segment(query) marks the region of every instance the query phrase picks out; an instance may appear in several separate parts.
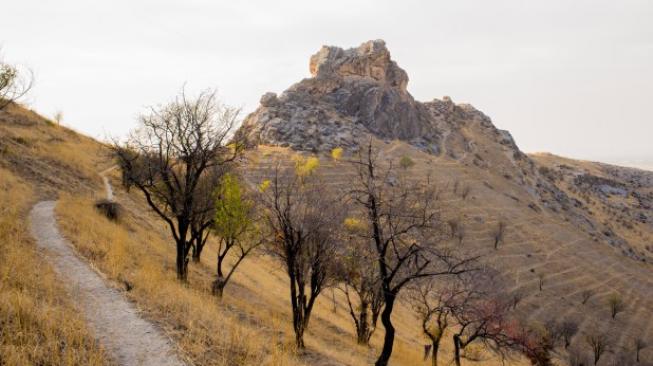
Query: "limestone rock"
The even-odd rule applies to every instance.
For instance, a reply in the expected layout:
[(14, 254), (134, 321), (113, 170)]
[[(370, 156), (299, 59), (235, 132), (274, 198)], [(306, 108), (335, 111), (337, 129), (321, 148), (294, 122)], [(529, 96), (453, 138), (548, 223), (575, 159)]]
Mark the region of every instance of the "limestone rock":
[(486, 128), (494, 128), (489, 118), (471, 106), (457, 105), (448, 97), (426, 103), (417, 102), (407, 91), (408, 75), (393, 60), (383, 40), (367, 41), (356, 48), (347, 49), (331, 46), (324, 46), (315, 54), (310, 57), (309, 68), (312, 77), (303, 80), (295, 84), (278, 96), (272, 92), (262, 95), (259, 108), (247, 117), (238, 133), (245, 135), (252, 144), (265, 144), (291, 147), (296, 150), (319, 152), (338, 147), (354, 149), (371, 134), (383, 140), (403, 140), (428, 153), (439, 154), (442, 150), (443, 136), (467, 123), (477, 122)]

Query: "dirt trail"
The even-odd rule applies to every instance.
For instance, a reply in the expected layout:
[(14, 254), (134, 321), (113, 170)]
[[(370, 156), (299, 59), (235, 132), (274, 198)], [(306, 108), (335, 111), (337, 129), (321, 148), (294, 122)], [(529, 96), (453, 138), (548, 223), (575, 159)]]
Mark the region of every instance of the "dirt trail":
[(113, 201), (114, 198), (113, 189), (106, 174), (115, 168), (117, 167), (113, 166), (99, 173), (102, 179), (105, 186), (106, 194), (106, 199), (109, 201)]
[[(58, 231), (54, 209), (56, 201), (44, 201), (35, 205), (30, 213), (31, 230), (40, 248), (46, 249), (47, 258), (62, 279), (68, 286), (69, 291), (84, 313), (89, 325), (100, 342), (118, 364), (129, 366), (185, 366), (176, 355), (170, 341), (152, 324), (140, 317), (136, 308), (124, 298), (118, 290), (108, 287), (98, 273), (91, 269), (88, 263), (76, 255), (71, 245)], [(113, 198), (109, 182), (105, 180), (109, 199)]]

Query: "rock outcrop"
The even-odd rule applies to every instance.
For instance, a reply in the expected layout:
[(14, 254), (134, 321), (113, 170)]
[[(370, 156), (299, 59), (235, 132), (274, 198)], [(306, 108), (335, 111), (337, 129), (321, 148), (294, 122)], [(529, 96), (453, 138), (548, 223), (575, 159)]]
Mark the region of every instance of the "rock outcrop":
[(246, 134), (251, 142), (285, 146), (306, 151), (323, 151), (336, 147), (354, 148), (362, 138), (371, 133), (382, 139), (398, 139), (405, 140), (432, 152), (439, 152), (440, 133), (434, 124), (431, 108), (414, 100), (407, 91), (408, 75), (392, 60), (384, 42), (378, 40), (364, 43), (359, 47), (346, 50), (336, 47), (322, 47), (310, 60), (311, 77), (292, 86), (279, 96), (269, 92), (262, 96), (260, 108), (246, 118), (239, 133)]
[(239, 133), (246, 134), (253, 144), (260, 143), (290, 147), (296, 150), (309, 151), (326, 151), (335, 147), (341, 147), (355, 149), (359, 142), (369, 134), (384, 140), (403, 140), (423, 150), (436, 154), (441, 153), (443, 134), (450, 128), (452, 120), (479, 120), (488, 127), (493, 127), (488, 117), (468, 105), (455, 105), (450, 98), (424, 103), (418, 102), (407, 92), (408, 74), (391, 59), (389, 51), (381, 39), (364, 43), (358, 47), (345, 50), (339, 47), (325, 46), (310, 58), (309, 66), (312, 77), (302, 80), (278, 96), (273, 93), (267, 93), (260, 99), (260, 107), (246, 118)]

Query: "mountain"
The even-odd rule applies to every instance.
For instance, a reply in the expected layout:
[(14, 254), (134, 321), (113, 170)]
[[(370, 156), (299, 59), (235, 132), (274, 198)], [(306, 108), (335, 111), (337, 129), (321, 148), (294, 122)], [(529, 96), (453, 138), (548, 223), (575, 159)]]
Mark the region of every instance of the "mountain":
[[(562, 158), (551, 154), (523, 154), (508, 131), (496, 129), (489, 117), (469, 104), (457, 104), (447, 97), (426, 102), (416, 101), (407, 90), (408, 76), (392, 59), (383, 41), (375, 40), (350, 49), (325, 46), (310, 58), (309, 67), (312, 76), (292, 85), (280, 95), (268, 93), (261, 98), (260, 106), (245, 119), (239, 133), (250, 140), (250, 160), (246, 174), (254, 181), (262, 179), (265, 171), (281, 161), (292, 164), (292, 155), (314, 155), (321, 158), (321, 167), (327, 183), (346, 186), (351, 181), (353, 172), (329, 159), (327, 152), (339, 146), (351, 155), (369, 140), (373, 141), (384, 160), (397, 163), (406, 155), (415, 162), (410, 171), (416, 177), (430, 175), (441, 188), (446, 219), (459, 220), (466, 229), (465, 245), (502, 273), (514, 290), (526, 296), (520, 311), (532, 320), (543, 322), (552, 317), (579, 321), (582, 334), (595, 328), (614, 335), (614, 350), (629, 350), (637, 336), (653, 340), (653, 223), (651, 211), (653, 200), (653, 172)], [(607, 300), (616, 293), (627, 300), (627, 309), (616, 322), (610, 319)], [(502, 223), (506, 226), (505, 242), (497, 251), (492, 248), (492, 232)], [(583, 304), (583, 292), (592, 292), (592, 298)], [(584, 347), (583, 337), (576, 337), (575, 346)]]
[[(247, 117), (238, 133), (248, 137), (250, 144), (242, 170), (249, 180), (258, 184), (276, 164), (294, 165), (298, 155), (319, 157), (319, 171), (326, 183), (348, 188), (354, 171), (328, 155), (333, 147), (343, 147), (345, 157), (356, 152), (361, 142), (372, 141), (384, 161), (395, 163), (408, 156), (415, 164), (405, 169), (414, 177), (431, 177), (440, 190), (443, 220), (456, 220), (464, 230), (463, 246), (500, 272), (512, 292), (524, 296), (516, 309), (534, 323), (554, 319), (578, 321), (580, 330), (570, 347), (589, 355), (585, 334), (595, 329), (610, 335), (612, 346), (599, 364), (617, 364), (617, 355), (632, 355), (635, 338), (653, 344), (653, 213), (653, 172), (565, 158), (549, 154), (524, 154), (507, 131), (498, 130), (489, 117), (467, 104), (458, 104), (446, 97), (426, 102), (416, 101), (407, 91), (408, 75), (393, 61), (383, 41), (373, 41), (349, 50), (326, 46), (310, 59), (311, 77), (297, 83), (280, 95), (265, 94), (258, 109)], [(169, 232), (137, 191), (122, 189), (120, 174), (112, 168), (108, 147), (14, 104), (0, 112), (0, 296), (0, 348), (0, 363), (22, 365), (113, 364), (105, 348), (95, 340), (77, 306), (76, 291), (68, 291), (50, 264), (50, 255), (37, 248), (28, 230), (28, 212), (37, 201), (57, 199), (55, 211), (58, 227), (80, 257), (104, 275), (107, 284), (133, 303), (144, 317), (158, 326), (174, 343), (180, 356), (195, 365), (367, 365), (374, 362), (382, 341), (382, 326), (376, 331), (369, 347), (357, 346), (346, 298), (340, 291), (326, 291), (318, 300), (306, 337), (307, 352), (294, 352), (285, 269), (264, 254), (245, 261), (219, 304), (209, 290), (214, 279), (218, 240), (211, 238), (200, 263), (192, 263), (189, 284), (179, 284), (174, 275), (175, 259)], [(417, 365), (425, 363), (421, 325), (410, 305), (400, 301), (392, 317), (398, 330), (392, 365)], [(105, 183), (113, 183), (115, 199), (123, 209), (119, 221), (108, 220), (94, 205), (106, 195)], [(463, 365), (526, 365), (525, 360), (511, 359), (505, 362), (478, 349), (467, 350)], [(624, 299), (625, 310), (612, 319), (607, 300), (616, 293)], [(505, 228), (504, 238), (496, 250), (492, 239), (501, 222)], [(441, 358), (451, 360), (452, 349), (450, 337), (442, 343)], [(653, 346), (641, 350), (642, 360), (653, 360)], [(555, 359), (566, 366), (564, 350)]]

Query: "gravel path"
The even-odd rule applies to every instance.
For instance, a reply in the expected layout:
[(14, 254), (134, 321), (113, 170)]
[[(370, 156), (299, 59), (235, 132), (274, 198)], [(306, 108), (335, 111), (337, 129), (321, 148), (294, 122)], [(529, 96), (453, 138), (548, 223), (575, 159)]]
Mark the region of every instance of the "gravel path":
[(62, 237), (57, 227), (54, 209), (56, 201), (44, 201), (35, 205), (30, 214), (31, 230), (40, 248), (46, 249), (47, 257), (61, 278), (68, 286), (69, 291), (84, 313), (91, 329), (116, 362), (121, 365), (158, 366), (180, 366), (184, 365), (175, 354), (171, 342), (152, 324), (140, 317), (135, 307), (126, 300), (118, 290), (108, 287), (100, 276), (83, 260), (75, 254), (70, 243)]

